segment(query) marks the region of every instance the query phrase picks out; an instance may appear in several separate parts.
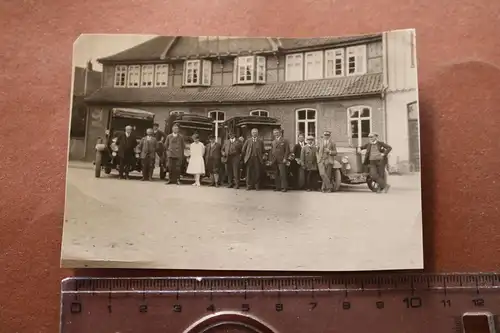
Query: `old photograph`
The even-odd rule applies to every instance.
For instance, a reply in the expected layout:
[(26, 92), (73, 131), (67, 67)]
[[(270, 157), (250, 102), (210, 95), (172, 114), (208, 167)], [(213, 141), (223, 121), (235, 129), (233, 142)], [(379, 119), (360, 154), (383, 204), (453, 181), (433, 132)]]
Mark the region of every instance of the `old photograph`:
[(337, 271), (423, 269), (419, 119), (416, 32), (412, 29), (379, 33), (313, 38), (122, 35), (84, 34), (74, 42), (68, 149), (67, 184), (61, 262), (62, 267), (157, 268), (210, 270)]

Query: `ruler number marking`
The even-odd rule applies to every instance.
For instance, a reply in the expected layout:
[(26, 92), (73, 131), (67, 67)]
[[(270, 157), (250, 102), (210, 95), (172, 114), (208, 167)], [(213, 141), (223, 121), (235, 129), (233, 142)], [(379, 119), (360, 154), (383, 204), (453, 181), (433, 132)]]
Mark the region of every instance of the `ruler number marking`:
[(377, 301), (376, 303), (376, 307), (379, 309), (384, 309), (385, 305), (386, 304), (382, 301)]
[(420, 297), (408, 297), (403, 300), (403, 301), (408, 309), (417, 308), (423, 307), (422, 306), (422, 301)]
[(343, 311), (344, 310), (350, 310), (351, 308), (351, 303), (348, 301), (344, 301), (342, 304)]
[(141, 304), (139, 307), (139, 312), (142, 313), (147, 313), (148, 311), (148, 306), (145, 304)]
[(314, 310), (317, 306), (319, 304), (316, 302), (310, 302), (309, 305), (311, 306), (310, 311)]
[(443, 305), (443, 307), (451, 307), (451, 300), (447, 299), (442, 300), (441, 302)]
[(275, 310), (278, 312), (280, 312), (284, 310), (284, 307), (282, 303), (277, 303), (275, 306)]
[(242, 304), (241, 310), (244, 312), (249, 312), (250, 310), (250, 305), (248, 304)]
[(174, 304), (173, 307), (173, 311), (178, 313), (182, 312), (182, 305), (178, 304)]
[(81, 313), (82, 309), (82, 307), (81, 303), (77, 302), (72, 302), (70, 306), (70, 311), (72, 314), (76, 314)]

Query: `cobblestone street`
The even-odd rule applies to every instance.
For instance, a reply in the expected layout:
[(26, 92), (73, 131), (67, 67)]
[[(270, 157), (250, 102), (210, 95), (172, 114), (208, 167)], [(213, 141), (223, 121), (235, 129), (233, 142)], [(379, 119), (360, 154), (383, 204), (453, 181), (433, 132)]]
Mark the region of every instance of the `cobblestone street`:
[(266, 190), (256, 192), (223, 188), (166, 185), (157, 178), (152, 182), (141, 182), (137, 179), (119, 180), (115, 174), (94, 178), (92, 169), (69, 166), (62, 257), (65, 266), (155, 268), (197, 269), (326, 270), (387, 269), (417, 268), (422, 265), (422, 248), (419, 175), (389, 177), (392, 189), (388, 194), (374, 194), (364, 185), (342, 188), (338, 193), (303, 192), (293, 191), (283, 193)]

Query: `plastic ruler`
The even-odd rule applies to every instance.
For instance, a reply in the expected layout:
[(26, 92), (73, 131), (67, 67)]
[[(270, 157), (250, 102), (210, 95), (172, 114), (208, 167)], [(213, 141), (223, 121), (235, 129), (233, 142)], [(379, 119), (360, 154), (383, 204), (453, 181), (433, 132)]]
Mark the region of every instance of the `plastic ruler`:
[(500, 274), (415, 274), (375, 275), (371, 274), (310, 276), (221, 277), (137, 278), (69, 278), (62, 282), (61, 333), (227, 333), (248, 332), (271, 333), (322, 333), (329, 332), (362, 333), (449, 333), (453, 332), (476, 333), (497, 332), (499, 325), (496, 314), (500, 313)]

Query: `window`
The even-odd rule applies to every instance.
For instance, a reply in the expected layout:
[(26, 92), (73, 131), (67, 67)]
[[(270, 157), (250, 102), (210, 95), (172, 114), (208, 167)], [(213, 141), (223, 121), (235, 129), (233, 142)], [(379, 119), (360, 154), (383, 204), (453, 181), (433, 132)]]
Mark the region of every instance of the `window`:
[(154, 75), (154, 65), (143, 65), (142, 67), (141, 80), (141, 87), (153, 87)]
[(172, 111), (168, 114), (173, 115), (182, 115), (186, 113), (185, 111), (181, 111), (176, 110)]
[(349, 141), (356, 146), (361, 146), (368, 136), (372, 129), (371, 112), (371, 108), (367, 106), (357, 106), (348, 108), (348, 129)]
[(211, 61), (205, 60), (203, 60), (203, 65), (202, 67), (203, 69), (202, 84), (207, 86), (211, 84), (212, 66), (212, 65)]
[(126, 87), (127, 70), (127, 66), (119, 65), (115, 67), (115, 87)]
[(298, 81), (303, 80), (303, 54), (301, 53), (299, 54), (295, 54), (287, 55), (286, 58), (286, 81)]
[(239, 57), (235, 59), (234, 68), (234, 84), (260, 83), (265, 83), (266, 79), (266, 58), (262, 56), (246, 56), (244, 57)]
[(157, 64), (155, 67), (155, 87), (164, 87), (168, 85), (168, 75), (169, 65), (167, 64)]
[(256, 59), (257, 66), (256, 75), (256, 82), (259, 83), (265, 83), (266, 73), (266, 58), (262, 56), (257, 56)]
[(188, 86), (192, 86), (205, 85), (207, 86), (211, 84), (212, 66), (211, 61), (207, 60), (189, 60), (184, 63), (184, 84)]
[(366, 73), (366, 62), (367, 52), (366, 45), (358, 45), (360, 46), (349, 47), (346, 49), (347, 59), (347, 75), (360, 75)]
[(329, 50), (325, 51), (325, 60), (326, 64), (325, 69), (325, 77), (328, 78), (344, 76), (345, 56), (344, 49), (335, 49), (333, 50)]
[(306, 137), (310, 135), (317, 137), (317, 113), (315, 109), (300, 109), (296, 111), (296, 137), (298, 137), (298, 134), (301, 133)]
[(305, 54), (305, 79), (308, 80), (319, 79), (323, 78), (323, 51), (319, 51), (315, 52), (310, 52)]
[(250, 115), (253, 116), (269, 117), (269, 112), (265, 110), (252, 110), (251, 112), (250, 110)]
[(237, 76), (238, 74), (238, 83), (249, 83), (253, 82), (254, 62), (254, 57), (250, 56), (248, 57), (240, 57), (237, 59), (238, 65)]
[(141, 66), (137, 65), (133, 65), (128, 67), (128, 87), (139, 87), (140, 82), (140, 78)]
[(218, 139), (219, 127), (225, 120), (225, 113), (224, 111), (220, 111), (217, 110), (213, 111), (209, 111), (208, 113), (208, 117), (212, 118), (215, 125), (215, 134), (216, 140)]

